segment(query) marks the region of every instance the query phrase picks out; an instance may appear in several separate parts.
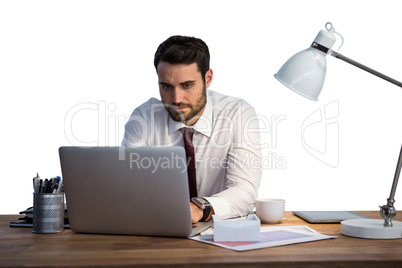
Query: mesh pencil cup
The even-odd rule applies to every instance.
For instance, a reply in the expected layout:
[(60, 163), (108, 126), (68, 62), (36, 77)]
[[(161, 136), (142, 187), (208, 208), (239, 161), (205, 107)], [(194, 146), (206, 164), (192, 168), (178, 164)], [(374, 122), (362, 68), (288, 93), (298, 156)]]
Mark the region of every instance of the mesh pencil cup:
[(33, 228), (32, 232), (38, 234), (43, 234), (58, 233), (64, 231), (64, 193), (41, 193), (35, 194), (34, 192), (33, 209)]

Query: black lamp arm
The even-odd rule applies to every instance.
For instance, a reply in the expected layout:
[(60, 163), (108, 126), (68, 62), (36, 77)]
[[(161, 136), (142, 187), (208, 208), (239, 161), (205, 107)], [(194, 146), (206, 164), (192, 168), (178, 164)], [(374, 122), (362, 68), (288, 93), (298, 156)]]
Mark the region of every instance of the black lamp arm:
[(395, 174), (392, 187), (391, 189), (390, 196), (387, 200), (387, 204), (382, 206), (380, 206), (380, 214), (384, 219), (384, 226), (391, 227), (392, 227), (392, 220), (396, 215), (396, 210), (394, 206), (393, 205), (395, 201), (394, 198), (399, 178), (402, 166), (402, 146), (401, 148), (400, 154), (399, 156)]
[(357, 67), (372, 74), (398, 86), (402, 88), (402, 83), (390, 77), (370, 68), (347, 57), (339, 53), (319, 44), (315, 42), (313, 42), (312, 47), (317, 49), (336, 58), (337, 58)]
[(393, 206), (394, 201), (395, 202), (394, 198), (397, 186), (401, 171), (402, 165), (402, 147), (401, 145), (401, 150), (399, 156), (396, 169), (394, 178), (393, 183), (388, 201), (388, 205)]

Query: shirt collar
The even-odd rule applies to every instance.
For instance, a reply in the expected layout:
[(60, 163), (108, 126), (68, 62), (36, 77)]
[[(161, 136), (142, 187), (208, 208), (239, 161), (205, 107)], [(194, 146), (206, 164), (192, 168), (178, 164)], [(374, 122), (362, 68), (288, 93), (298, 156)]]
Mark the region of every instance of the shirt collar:
[[(210, 137), (212, 132), (212, 101), (208, 101), (209, 95), (207, 90), (207, 100), (205, 108), (203, 112), (203, 113), (199, 119), (192, 127), (193, 129), (202, 134), (208, 137)], [(168, 129), (169, 135), (179, 130), (184, 127), (188, 127), (186, 125), (181, 122), (174, 121), (168, 113)]]

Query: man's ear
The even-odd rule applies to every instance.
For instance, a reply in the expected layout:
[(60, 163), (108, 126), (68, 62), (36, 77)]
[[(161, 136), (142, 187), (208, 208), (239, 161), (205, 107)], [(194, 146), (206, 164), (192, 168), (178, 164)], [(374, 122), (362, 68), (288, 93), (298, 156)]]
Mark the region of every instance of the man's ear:
[(205, 77), (205, 83), (207, 89), (210, 85), (213, 79), (213, 73), (212, 69), (210, 69), (206, 72)]

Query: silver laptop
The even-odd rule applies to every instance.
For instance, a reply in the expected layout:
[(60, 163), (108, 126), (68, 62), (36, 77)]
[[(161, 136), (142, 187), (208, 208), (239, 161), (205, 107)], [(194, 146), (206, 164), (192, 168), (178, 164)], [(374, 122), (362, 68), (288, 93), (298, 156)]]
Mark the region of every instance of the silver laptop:
[(195, 235), (208, 228), (212, 224), (202, 222), (192, 225), (191, 220), (185, 151), (182, 147), (140, 147), (136, 148), (118, 147), (60, 147), (59, 152), (67, 205), (70, 227), (74, 232), (89, 233), (161, 236), (186, 237)]

